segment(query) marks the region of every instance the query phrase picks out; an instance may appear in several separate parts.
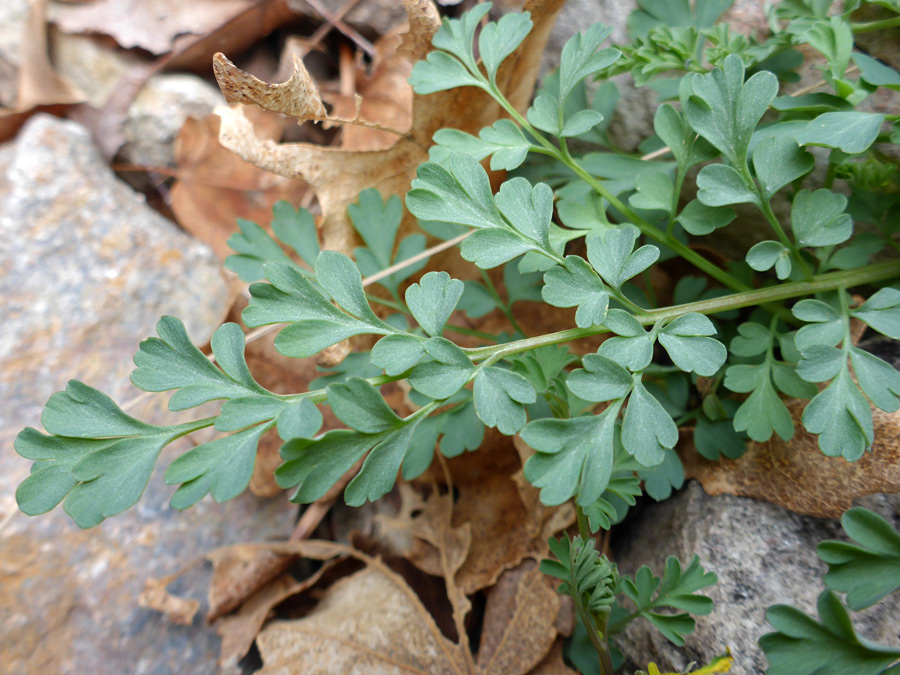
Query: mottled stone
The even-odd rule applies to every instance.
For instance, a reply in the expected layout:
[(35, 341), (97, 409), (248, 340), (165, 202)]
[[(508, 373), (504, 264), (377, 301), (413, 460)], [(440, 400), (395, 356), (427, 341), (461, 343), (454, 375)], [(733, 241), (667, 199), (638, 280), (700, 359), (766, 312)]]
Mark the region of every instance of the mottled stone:
[[(644, 563), (660, 575), (667, 555), (674, 555), (686, 563), (697, 553), (705, 569), (716, 573), (720, 583), (702, 592), (712, 597), (716, 607), (711, 615), (697, 618), (697, 629), (679, 649), (645, 621), (634, 621), (616, 640), (632, 666), (645, 667), (648, 661), (655, 661), (662, 671), (680, 671), (692, 661), (705, 664), (729, 647), (736, 659), (731, 675), (756, 675), (765, 671), (767, 662), (756, 640), (773, 629), (764, 619), (765, 610), (772, 604), (790, 604), (815, 617), (815, 600), (824, 589), (822, 578), (828, 567), (815, 554), (816, 545), (826, 539), (845, 539), (838, 521), (802, 516), (761, 501), (731, 496), (709, 497), (695, 481), (690, 481), (684, 490), (665, 502), (648, 506), (617, 540), (615, 556), (622, 572), (632, 574)], [(857, 630), (870, 639), (895, 646), (899, 642), (900, 595), (895, 594), (870, 610), (854, 614)], [(900, 527), (900, 497), (879, 495), (858, 501)]]
[(175, 167), (174, 143), (187, 117), (203, 118), (210, 114), (215, 106), (225, 103), (223, 95), (215, 86), (194, 75), (186, 74), (163, 74), (152, 77), (140, 91), (129, 109), (123, 128), (125, 143), (121, 149), (122, 157), (137, 165)]
[[(74, 123), (38, 114), (22, 129), (15, 143), (0, 148), (0, 292), (4, 321), (0, 337), (0, 434), (0, 519), (6, 520), (15, 509), (14, 490), (28, 472), (31, 464), (14, 453), (11, 439), (24, 425), (38, 426), (42, 404), (70, 378), (79, 378), (124, 403), (139, 393), (127, 382), (138, 341), (152, 333), (160, 314), (180, 315), (197, 343), (206, 341), (226, 310), (228, 292), (213, 254), (147, 206), (142, 197), (116, 179), (92, 146), (87, 130)], [(210, 549), (228, 543), (284, 538), (290, 531), (295, 510), (284, 497), (263, 502), (248, 494), (221, 506), (208, 500), (181, 514), (166, 503), (174, 488), (164, 485), (161, 472), (188, 445), (166, 448), (147, 490), (137, 506), (89, 531), (80, 531), (60, 509), (40, 517), (13, 516), (0, 534), (0, 660), (4, 672), (115, 675), (126, 673), (214, 673), (219, 638), (198, 617), (192, 626), (176, 626), (157, 613), (139, 607), (136, 600), (147, 578), (164, 576), (192, 563)], [(174, 587), (195, 597), (204, 597), (208, 571), (201, 565)], [(131, 412), (144, 420), (163, 421), (166, 397), (157, 395)]]

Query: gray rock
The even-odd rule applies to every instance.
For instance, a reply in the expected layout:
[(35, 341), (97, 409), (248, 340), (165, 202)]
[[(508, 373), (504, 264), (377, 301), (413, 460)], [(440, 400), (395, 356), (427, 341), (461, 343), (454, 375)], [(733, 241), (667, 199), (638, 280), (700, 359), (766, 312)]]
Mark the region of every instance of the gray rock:
[(121, 149), (122, 156), (132, 163), (144, 166), (175, 167), (174, 143), (187, 117), (201, 118), (211, 113), (215, 106), (225, 103), (223, 95), (215, 86), (194, 75), (186, 74), (162, 74), (151, 77), (138, 94), (129, 109), (123, 128), (125, 143)]
[[(166, 504), (173, 490), (162, 479), (163, 470), (188, 444), (167, 448), (143, 498), (135, 508), (88, 531), (80, 531), (60, 509), (38, 518), (15, 515), (14, 489), (28, 474), (31, 464), (13, 452), (12, 439), (23, 426), (38, 426), (42, 404), (70, 378), (79, 378), (124, 404), (138, 393), (127, 380), (138, 341), (153, 333), (159, 315), (179, 315), (198, 344), (207, 340), (225, 312), (228, 292), (212, 253), (148, 207), (142, 197), (116, 179), (96, 151), (86, 130), (74, 123), (38, 114), (23, 128), (15, 142), (0, 148), (0, 296), (4, 320), (0, 341), (0, 533), (0, 662), (9, 673), (214, 673), (219, 637), (198, 618), (192, 626), (175, 626), (160, 614), (138, 607), (137, 598), (146, 579), (171, 574), (218, 545), (286, 537), (297, 510), (283, 498), (263, 502), (249, 495), (220, 506), (208, 500), (181, 514)], [(166, 396), (155, 396), (144, 406), (130, 411), (139, 418), (157, 422), (172, 419), (164, 410)], [(204, 597), (209, 574), (200, 566), (175, 587), (196, 597)]]
[(5, 0), (0, 7), (0, 108), (14, 108), (17, 99), (19, 89), (18, 78), (22, 55), (22, 43), (26, 36), (26, 28), (29, 16), (29, 5), (28, 0)]
[[(697, 553), (705, 569), (717, 573), (720, 583), (704, 591), (716, 603), (712, 615), (697, 618), (697, 629), (682, 648), (674, 646), (645, 621), (635, 621), (616, 639), (619, 645), (633, 669), (654, 660), (662, 671), (679, 671), (693, 661), (704, 665), (729, 647), (735, 657), (732, 675), (754, 675), (765, 672), (767, 662), (756, 640), (773, 629), (764, 619), (765, 610), (772, 604), (790, 604), (816, 617), (815, 600), (824, 589), (822, 578), (828, 568), (816, 557), (815, 546), (824, 539), (844, 538), (839, 522), (802, 516), (761, 501), (731, 496), (710, 497), (693, 480), (678, 494), (666, 502), (650, 505), (619, 539), (615, 558), (622, 572), (632, 574), (644, 563), (659, 575), (669, 554), (686, 563)], [(855, 614), (855, 626), (863, 636), (888, 644), (897, 644), (900, 598), (896, 593), (866, 612)], [(900, 527), (900, 496), (880, 496), (860, 500), (860, 504), (872, 509)]]

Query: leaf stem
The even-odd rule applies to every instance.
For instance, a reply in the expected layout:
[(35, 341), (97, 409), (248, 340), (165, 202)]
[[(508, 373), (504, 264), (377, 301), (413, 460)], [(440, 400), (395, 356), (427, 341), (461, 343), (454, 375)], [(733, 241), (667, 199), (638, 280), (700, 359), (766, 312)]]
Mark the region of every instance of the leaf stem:
[(900, 26), (900, 16), (893, 17), (869, 22), (850, 23), (850, 28), (853, 33), (860, 33), (867, 32)]
[[(653, 310), (648, 310), (634, 316), (644, 326), (663, 320), (670, 320), (687, 313), (713, 314), (724, 311), (786, 300), (796, 297), (834, 290), (838, 288), (858, 286), (886, 280), (900, 276), (900, 259), (866, 266), (862, 269), (833, 272), (817, 276), (808, 281), (799, 281)], [(544, 346), (566, 342), (610, 332), (603, 324), (584, 328), (574, 328), (494, 346), (471, 348), (465, 350), (470, 357), (476, 360), (490, 357), (494, 361)]]

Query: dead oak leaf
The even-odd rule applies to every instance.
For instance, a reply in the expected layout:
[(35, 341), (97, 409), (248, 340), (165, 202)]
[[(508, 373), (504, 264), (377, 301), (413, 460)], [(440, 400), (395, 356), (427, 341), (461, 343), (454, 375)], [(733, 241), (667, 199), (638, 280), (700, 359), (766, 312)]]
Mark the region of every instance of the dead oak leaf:
[(805, 401), (791, 400), (787, 404), (798, 430), (791, 441), (785, 442), (776, 435), (764, 443), (750, 442), (746, 453), (737, 460), (720, 459), (716, 463), (703, 459), (686, 438), (682, 438), (681, 453), (686, 477), (697, 479), (709, 495), (729, 494), (761, 499), (798, 513), (825, 518), (837, 518), (850, 507), (856, 498), (871, 494), (900, 492), (900, 413), (887, 413), (873, 408), (875, 440), (872, 450), (853, 463), (839, 457), (827, 457), (819, 450), (816, 436), (807, 432), (799, 422)]
[[(264, 224), (272, 219), (272, 207), (278, 200), (287, 200), (296, 206), (306, 188), (305, 184), (266, 171), (243, 160), (219, 144), (220, 118), (214, 114), (200, 120), (188, 118), (176, 139), (175, 150), (178, 177), (171, 189), (171, 207), (178, 222), (185, 230), (211, 246), (220, 259), (234, 252), (227, 245), (227, 239), (237, 230), (236, 219), (241, 218)], [(281, 137), (282, 127), (272, 114), (253, 109), (247, 115), (256, 122), (247, 121), (253, 129), (269, 138)]]
[[(493, 584), (504, 570), (517, 566), (523, 559), (546, 554), (548, 538), (572, 524), (575, 518), (571, 505), (550, 508), (539, 503), (538, 490), (522, 478), (520, 460), (511, 440), (489, 431), (486, 440), (478, 452), (466, 453), (447, 462), (458, 497), (453, 505), (449, 526), (453, 528), (470, 527), (471, 538), (466, 557), (454, 579), (464, 594), (469, 595)], [(415, 492), (401, 491), (401, 500), (416, 499), (415, 509), (401, 507), (401, 511), (396, 518), (381, 518), (378, 537), (396, 553), (406, 558), (420, 569), (430, 574), (441, 575), (443, 571), (438, 549), (423, 527), (433, 527), (446, 513), (446, 499), (435, 490), (422, 501)], [(414, 538), (410, 541), (394, 536), (382, 536), (381, 531), (393, 532), (407, 528)], [(442, 477), (438, 474), (437, 482), (443, 484)]]
[[(307, 181), (316, 192), (323, 214), (324, 247), (345, 251), (353, 239), (352, 229), (347, 219), (346, 208), (364, 188), (375, 187), (384, 197), (405, 194), (418, 166), (426, 161), (433, 134), (440, 128), (451, 127), (474, 133), (491, 124), (503, 114), (500, 108), (486, 93), (470, 87), (421, 96), (413, 94), (410, 130), (399, 136), (394, 144), (386, 150), (364, 152), (299, 143), (280, 144), (259, 139), (241, 112), (230, 108), (220, 108), (217, 112), (223, 118), (219, 136), (222, 144), (253, 164), (278, 174)], [(544, 46), (555, 17), (565, 0), (530, 0), (524, 7), (532, 13), (534, 27), (524, 42), (503, 64), (497, 76), (498, 86), (517, 109), (522, 110), (527, 106), (535, 83)], [(422, 59), (431, 49), (431, 39), (440, 26), (439, 17), (432, 3), (419, 0), (403, 0), (409, 16), (410, 29), (396, 51), (411, 62)], [(407, 214), (406, 228), (411, 227), (411, 217)], [(229, 70), (229, 77), (242, 77), (237, 73)]]

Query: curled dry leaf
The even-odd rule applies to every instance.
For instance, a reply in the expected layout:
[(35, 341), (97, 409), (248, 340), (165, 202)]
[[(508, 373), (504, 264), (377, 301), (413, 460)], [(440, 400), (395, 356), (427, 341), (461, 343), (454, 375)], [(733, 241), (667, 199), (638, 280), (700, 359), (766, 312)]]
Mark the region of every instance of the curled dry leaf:
[(191, 625), (194, 617), (199, 609), (199, 601), (195, 599), (190, 599), (172, 595), (166, 590), (167, 586), (184, 573), (184, 570), (161, 579), (148, 579), (143, 590), (138, 598), (138, 604), (143, 607), (155, 610), (163, 613), (173, 622), (182, 625)]
[(28, 0), (24, 3), (25, 13), (18, 15), (12, 14), (11, 25), (3, 26), (2, 32), (5, 44), (0, 45), (0, 142), (11, 138), (32, 111), (39, 106), (55, 106), (75, 103), (84, 99), (82, 92), (65, 78), (55, 71), (51, 64), (47, 48), (46, 0)]
[[(223, 119), (219, 137), (223, 145), (257, 166), (284, 176), (302, 178), (315, 189), (323, 213), (324, 246), (329, 249), (346, 250), (352, 240), (352, 230), (347, 219), (346, 208), (364, 188), (375, 187), (384, 196), (405, 194), (418, 165), (426, 161), (433, 134), (440, 128), (452, 127), (475, 133), (501, 116), (500, 107), (483, 92), (470, 87), (424, 96), (412, 95), (411, 129), (398, 137), (392, 146), (383, 150), (362, 152), (349, 149), (323, 147), (301, 143), (281, 144), (259, 139), (241, 111), (231, 108), (221, 108), (218, 112)], [(517, 109), (523, 110), (528, 104), (536, 79), (543, 47), (563, 0), (530, 0), (524, 7), (532, 13), (534, 27), (528, 38), (504, 63), (497, 77), (498, 85)], [(410, 29), (396, 50), (411, 62), (424, 58), (431, 49), (431, 39), (440, 25), (439, 17), (432, 3), (421, 0), (403, 0), (409, 16)], [(241, 78), (240, 74), (228, 70), (228, 77)]]
[(209, 605), (207, 621), (211, 622), (238, 607), (255, 592), (283, 574), (290, 564), (298, 555), (292, 551), (275, 548), (268, 548), (253, 544), (244, 544), (217, 549), (209, 553), (207, 557), (213, 564), (213, 574), (208, 593)]
[[(459, 497), (452, 508), (451, 528), (471, 527), (471, 539), (466, 558), (455, 577), (460, 589), (467, 595), (492, 585), (504, 570), (517, 566), (523, 559), (546, 554), (548, 538), (572, 524), (576, 520), (571, 504), (553, 508), (543, 506), (538, 499), (538, 491), (521, 477), (521, 463), (511, 440), (490, 431), (479, 452), (465, 454), (447, 461)], [(414, 538), (410, 541), (397, 536), (379, 535), (385, 543), (425, 572), (436, 575), (442, 575), (441, 561), (429, 531), (446, 513), (446, 498), (434, 491), (422, 501), (418, 494), (410, 491), (401, 491), (402, 506), (397, 518), (380, 518), (380, 532), (392, 533), (409, 529)], [(403, 507), (411, 500), (415, 508)], [(436, 473), (438, 482), (443, 482), (441, 475)]]
[(818, 517), (837, 518), (859, 497), (877, 493), (900, 493), (900, 413), (887, 413), (873, 408), (875, 439), (873, 449), (855, 462), (824, 456), (818, 448), (817, 437), (805, 431), (799, 422), (804, 401), (788, 401), (788, 407), (795, 421), (797, 431), (791, 442), (785, 442), (775, 435), (766, 443), (749, 442), (747, 451), (740, 459), (711, 462), (702, 458), (688, 439), (682, 438), (681, 453), (687, 477), (698, 479), (709, 495), (729, 494), (761, 499), (799, 513)]

